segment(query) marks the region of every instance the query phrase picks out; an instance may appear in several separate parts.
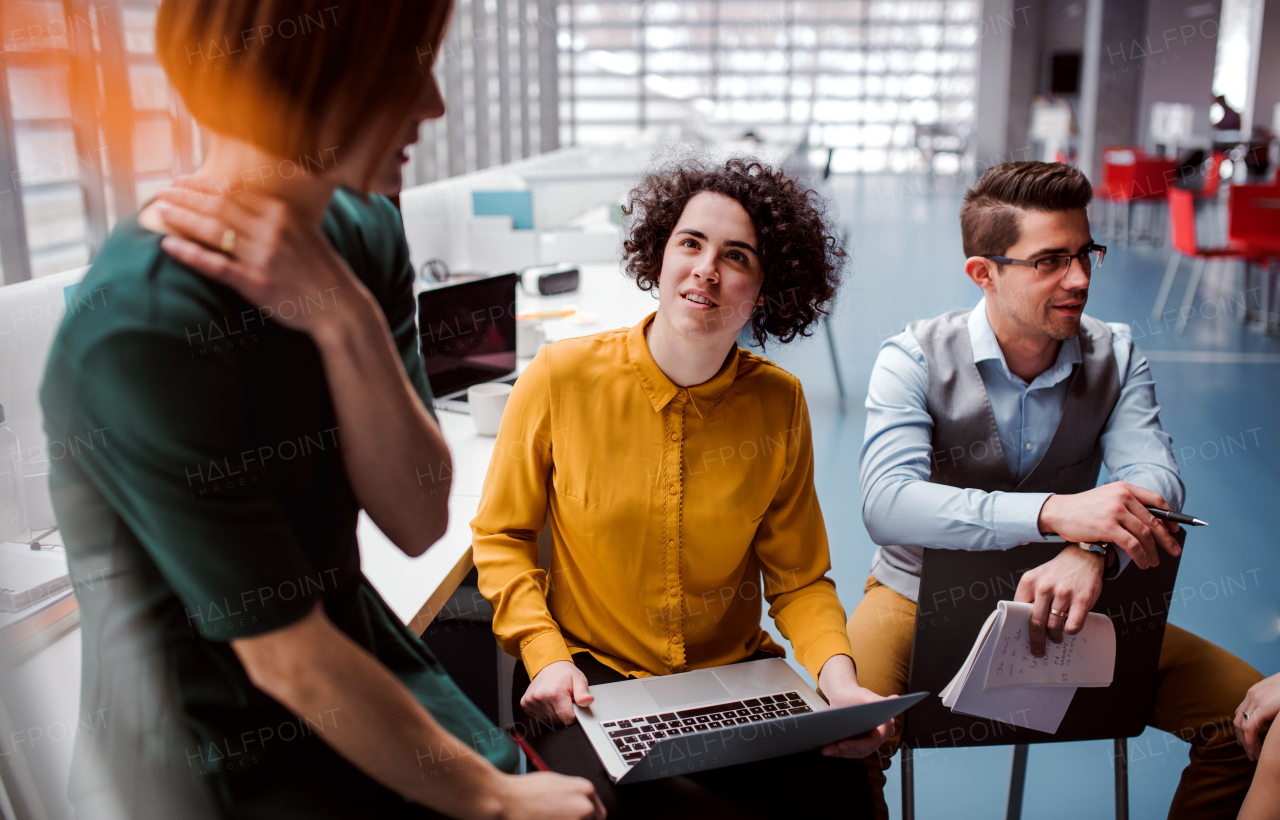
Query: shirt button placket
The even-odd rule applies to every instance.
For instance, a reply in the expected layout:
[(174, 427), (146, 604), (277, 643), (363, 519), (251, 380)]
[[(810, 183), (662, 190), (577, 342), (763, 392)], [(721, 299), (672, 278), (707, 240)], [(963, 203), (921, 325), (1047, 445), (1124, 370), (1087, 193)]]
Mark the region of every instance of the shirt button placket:
[(667, 438), (664, 449), (665, 473), (668, 479), (665, 495), (665, 551), (663, 564), (665, 571), (665, 607), (670, 616), (667, 621), (669, 669), (673, 673), (685, 671), (683, 624), (683, 593), (681, 573), (681, 527), (683, 492), (683, 419), (686, 393), (680, 390), (667, 409)]

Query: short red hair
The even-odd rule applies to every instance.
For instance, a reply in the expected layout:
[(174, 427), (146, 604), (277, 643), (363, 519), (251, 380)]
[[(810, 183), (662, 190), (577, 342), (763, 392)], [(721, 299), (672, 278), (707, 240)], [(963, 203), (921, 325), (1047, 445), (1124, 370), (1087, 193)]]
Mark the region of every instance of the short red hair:
[[(296, 158), (305, 167), (311, 158), (323, 168), (325, 152), (349, 144), (372, 120), (387, 112), (406, 112), (421, 93), (452, 10), (451, 0), (228, 0), (162, 0), (156, 23), (156, 52), (170, 80), (197, 121), (216, 132), (246, 141), (281, 158)], [(333, 136), (324, 139), (337, 145), (319, 145), (321, 126), (334, 127)], [(383, 135), (389, 151), (396, 134)]]

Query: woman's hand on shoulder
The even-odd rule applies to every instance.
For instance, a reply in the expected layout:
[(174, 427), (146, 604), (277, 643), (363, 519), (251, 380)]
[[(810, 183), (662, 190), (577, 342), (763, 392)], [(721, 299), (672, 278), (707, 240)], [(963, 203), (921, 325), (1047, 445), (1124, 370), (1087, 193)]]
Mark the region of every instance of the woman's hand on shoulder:
[(535, 675), (521, 700), (521, 706), (531, 718), (547, 723), (560, 723), (568, 725), (575, 723), (574, 704), (584, 707), (589, 706), (594, 700), (594, 696), (589, 693), (586, 675), (571, 661), (557, 661), (546, 666)]
[(160, 242), (164, 250), (180, 262), (236, 291), (266, 318), (272, 318), (286, 327), (313, 335), (326, 323), (333, 323), (369, 307), (373, 298), (316, 225), (307, 224), (283, 201), (261, 193), (253, 195), (219, 193), (198, 179), (186, 177), (159, 191), (151, 208), (170, 233)]

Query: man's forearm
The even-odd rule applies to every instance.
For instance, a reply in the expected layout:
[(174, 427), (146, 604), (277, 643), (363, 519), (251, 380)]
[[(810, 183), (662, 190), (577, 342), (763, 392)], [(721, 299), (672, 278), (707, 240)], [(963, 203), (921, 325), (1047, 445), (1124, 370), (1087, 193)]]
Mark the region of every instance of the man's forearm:
[(407, 554), (418, 556), (443, 534), (447, 523), (447, 504), (452, 473), (451, 457), (439, 428), (426, 411), (403, 370), (382, 311), (367, 292), (339, 296), (339, 308), (332, 319), (312, 334), (321, 354), (337, 418), (338, 438), (349, 479), (358, 500), (386, 535)]
[[(489, 817), (498, 814), (494, 796), (505, 776), (469, 745), (442, 728), (390, 672), (329, 622), (319, 607), (304, 620), (277, 633), (232, 643), (255, 683), (300, 718), (306, 719), (315, 734), (360, 770), (388, 788), (420, 804), (454, 817)], [(499, 738), (486, 736), (482, 742), (503, 742)]]
[(1049, 493), (984, 492), (900, 477), (884, 477), (866, 491), (863, 513), (864, 522), (873, 541), (881, 545), (920, 545), (933, 548), (981, 550), (986, 549), (1005, 549), (1025, 542), (1038, 540), (1037, 516)]

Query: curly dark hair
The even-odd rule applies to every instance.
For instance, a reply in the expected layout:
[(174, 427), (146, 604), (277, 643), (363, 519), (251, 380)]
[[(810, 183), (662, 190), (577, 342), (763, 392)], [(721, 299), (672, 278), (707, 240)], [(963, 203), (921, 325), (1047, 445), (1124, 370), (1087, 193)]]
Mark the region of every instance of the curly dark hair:
[(818, 317), (829, 313), (838, 287), (846, 253), (827, 216), (825, 200), (815, 192), (801, 185), (795, 178), (752, 159), (735, 158), (716, 166), (699, 160), (685, 160), (649, 173), (629, 194), (623, 213), (630, 217), (629, 234), (622, 246), (626, 269), (642, 290), (652, 291), (658, 284), (666, 244), (688, 201), (703, 190), (720, 194), (736, 200), (747, 212), (755, 229), (765, 279), (761, 293), (766, 303), (753, 311), (750, 322), (754, 342), (762, 347), (770, 336), (785, 344), (800, 336), (809, 336)]

